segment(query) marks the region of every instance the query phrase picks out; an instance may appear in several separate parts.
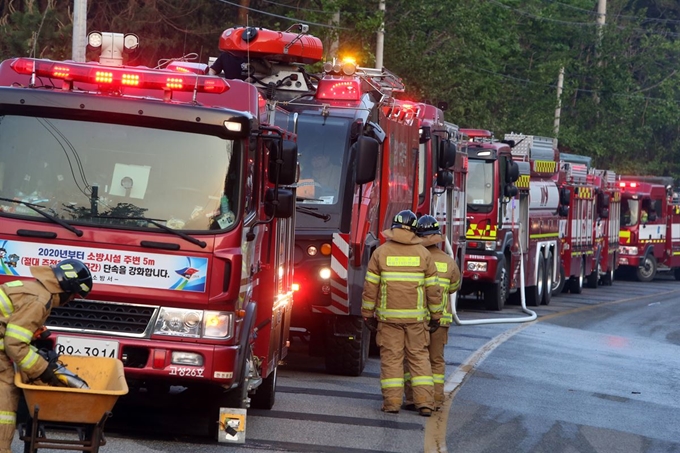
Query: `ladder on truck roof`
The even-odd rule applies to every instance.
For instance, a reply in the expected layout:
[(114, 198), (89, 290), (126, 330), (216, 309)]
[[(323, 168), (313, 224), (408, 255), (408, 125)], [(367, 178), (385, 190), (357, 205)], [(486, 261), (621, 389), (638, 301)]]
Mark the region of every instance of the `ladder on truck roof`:
[(356, 74), (377, 90), (387, 96), (389, 96), (393, 93), (403, 93), (405, 90), (405, 86), (401, 78), (385, 68), (380, 69), (361, 67), (356, 67)]

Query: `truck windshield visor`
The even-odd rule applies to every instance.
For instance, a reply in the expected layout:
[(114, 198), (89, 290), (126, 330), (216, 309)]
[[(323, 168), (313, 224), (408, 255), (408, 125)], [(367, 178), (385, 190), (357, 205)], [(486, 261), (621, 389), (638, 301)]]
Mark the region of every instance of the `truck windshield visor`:
[(348, 145), (350, 120), (346, 118), (323, 117), (319, 115), (311, 116), (301, 115), (298, 120), (298, 144), (300, 168), (300, 178), (298, 183), (297, 194), (300, 203), (306, 204), (327, 205), (337, 204), (340, 198), (347, 174), (346, 167), (346, 160)]
[(468, 163), (467, 190), (467, 204), (472, 206), (479, 205), (485, 206), (493, 204), (494, 182), (494, 162), (489, 162), (481, 160), (469, 159)]
[[(38, 205), (50, 214), (68, 222), (107, 226), (158, 229), (158, 222), (172, 229), (193, 231), (227, 229), (235, 223), (236, 202), (240, 186), (239, 157), (233, 141), (214, 136), (190, 132), (154, 129), (128, 125), (6, 115), (0, 117), (0, 197)], [(20, 203), (0, 202), (0, 210), (5, 215), (44, 217)]]

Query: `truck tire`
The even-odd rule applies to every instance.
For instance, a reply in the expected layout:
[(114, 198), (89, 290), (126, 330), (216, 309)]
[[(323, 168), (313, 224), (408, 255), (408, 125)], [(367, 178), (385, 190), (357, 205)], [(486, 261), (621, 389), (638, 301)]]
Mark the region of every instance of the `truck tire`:
[(552, 289), (552, 296), (556, 295), (565, 291), (565, 285), (566, 281), (565, 276), (565, 270), (563, 265), (560, 261), (559, 271), (556, 278), (553, 280)]
[(609, 269), (603, 276), (601, 281), (604, 286), (612, 286), (614, 279), (614, 275), (615, 273), (613, 269)]
[(581, 294), (584, 285), (585, 275), (585, 263), (582, 261), (578, 277), (571, 277), (569, 284), (569, 289), (572, 294)]
[(325, 333), (325, 365), (328, 372), (334, 374), (352, 376), (358, 376), (362, 373), (368, 358), (371, 337), (370, 332), (363, 322), (363, 318), (358, 316), (334, 316)]
[(649, 282), (653, 280), (656, 274), (657, 270), (657, 264), (656, 260), (654, 256), (649, 253), (643, 260), (640, 266), (636, 270), (636, 276), (639, 282)]
[(275, 403), (276, 389), (278, 369), (278, 365), (276, 365), (271, 373), (263, 381), (251, 397), (251, 408), (260, 409), (270, 410)]
[(484, 298), (486, 310), (499, 311), (503, 310), (508, 295), (509, 281), (509, 275), (505, 258), (504, 258), (499, 261), (498, 265), (500, 269), (500, 275), (498, 283), (488, 286), (484, 291)]
[(554, 258), (552, 252), (549, 252), (548, 257), (545, 262), (545, 280), (543, 292), (542, 305), (549, 305), (551, 301), (553, 284), (553, 274)]
[(537, 267), (536, 286), (526, 287), (526, 305), (534, 307), (538, 307), (541, 303), (543, 298), (543, 293), (545, 289), (544, 285), (545, 283), (545, 260), (539, 259)]

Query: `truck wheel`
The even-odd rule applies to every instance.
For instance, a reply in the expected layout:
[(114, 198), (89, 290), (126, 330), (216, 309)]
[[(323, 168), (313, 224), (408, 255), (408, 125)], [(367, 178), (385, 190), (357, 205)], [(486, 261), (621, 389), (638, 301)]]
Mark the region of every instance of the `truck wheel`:
[(612, 286), (614, 278), (615, 273), (613, 269), (609, 269), (603, 276), (601, 280), (603, 285), (608, 286)]
[(587, 280), (587, 284), (588, 288), (592, 288), (594, 289), (598, 287), (599, 279), (599, 267), (600, 269), (599, 263), (594, 270), (588, 275)]
[(572, 277), (570, 280), (570, 292), (573, 294), (581, 294), (584, 285), (585, 275), (585, 263), (582, 261), (578, 277)]
[(538, 262), (537, 271), (536, 286), (526, 287), (526, 305), (536, 307), (541, 304), (543, 297), (545, 279), (544, 275), (545, 271), (545, 262), (542, 258)]
[(509, 280), (509, 276), (505, 259), (503, 257), (498, 264), (500, 268), (500, 277), (498, 283), (491, 285), (484, 290), (484, 297), (485, 305), (487, 310), (499, 311), (503, 309), (508, 295)]
[(251, 397), (251, 408), (270, 410), (275, 403), (276, 387), (277, 382), (278, 364), (269, 375), (263, 381)]
[(674, 276), (675, 280), (680, 281), (680, 268), (675, 268), (674, 271)]
[(363, 372), (368, 356), (371, 335), (362, 318), (357, 316), (335, 316), (326, 330), (325, 340), (325, 361), (326, 369), (329, 373), (352, 376), (359, 376)]
[(556, 295), (565, 291), (565, 281), (566, 283), (565, 274), (565, 270), (563, 265), (560, 261), (559, 271), (556, 277), (553, 281), (552, 288), (552, 296)]
[(654, 256), (649, 253), (644, 259), (641, 264), (636, 271), (636, 276), (639, 282), (649, 282), (653, 280), (655, 276), (657, 269), (657, 264), (656, 260)]
[(545, 305), (549, 305), (551, 301), (552, 292), (553, 284), (553, 277), (554, 261), (552, 252), (550, 252), (545, 262), (545, 281), (543, 293), (542, 304)]

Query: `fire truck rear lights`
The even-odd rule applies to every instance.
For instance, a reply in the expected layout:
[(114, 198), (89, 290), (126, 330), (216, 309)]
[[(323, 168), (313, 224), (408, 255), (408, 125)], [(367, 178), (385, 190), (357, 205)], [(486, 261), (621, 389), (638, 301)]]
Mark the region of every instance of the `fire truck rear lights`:
[(331, 269), (329, 268), (322, 268), (321, 270), (320, 268), (319, 275), (320, 277), (325, 280), (329, 279), (331, 276)]
[(319, 83), (317, 90), (316, 99), (343, 101), (358, 101), (361, 95), (360, 84), (359, 80), (354, 80), (322, 79)]
[(307, 252), (309, 256), (315, 256), (318, 252), (318, 251), (317, 247), (312, 245), (307, 248)]
[(50, 60), (42, 60), (26, 58), (18, 58), (10, 66), (19, 74), (30, 75), (34, 74), (38, 77), (44, 77), (74, 82), (88, 83), (108, 88), (131, 87), (169, 91), (194, 91), (220, 94), (225, 92), (230, 88), (228, 83), (220, 77), (204, 76), (199, 76), (192, 74), (179, 74), (156, 70), (144, 69), (105, 67), (92, 64), (55, 62)]
[(331, 244), (327, 243), (322, 244), (322, 245), (320, 250), (322, 255), (327, 256), (329, 256), (331, 253), (332, 249)]

